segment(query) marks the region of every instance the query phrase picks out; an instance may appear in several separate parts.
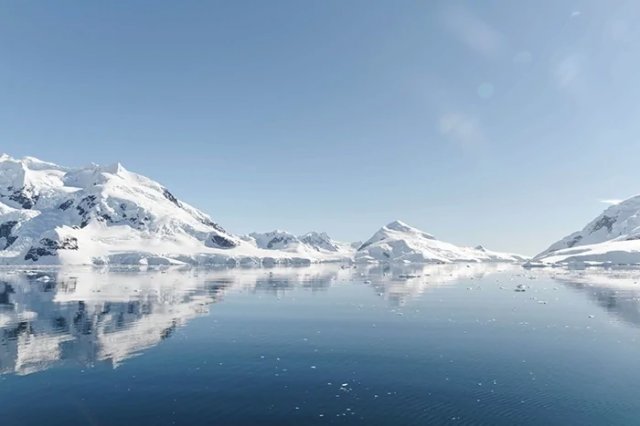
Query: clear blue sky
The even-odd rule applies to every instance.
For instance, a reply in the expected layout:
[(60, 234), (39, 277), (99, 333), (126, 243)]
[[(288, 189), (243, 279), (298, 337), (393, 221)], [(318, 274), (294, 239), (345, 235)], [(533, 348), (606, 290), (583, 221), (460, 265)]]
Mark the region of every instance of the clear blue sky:
[(640, 83), (640, 1), (556, 0), (522, 1), (323, 0), (219, 1), (155, 0), (99, 1), (33, 0), (0, 2), (0, 150), (18, 158), (27, 155), (70, 166), (119, 161), (127, 168), (155, 179), (235, 233), (284, 229), (297, 233), (321, 229), (342, 240), (364, 240), (385, 223), (397, 218), (448, 241), (533, 254), (584, 224), (607, 206), (599, 200), (621, 198), (640, 193)]

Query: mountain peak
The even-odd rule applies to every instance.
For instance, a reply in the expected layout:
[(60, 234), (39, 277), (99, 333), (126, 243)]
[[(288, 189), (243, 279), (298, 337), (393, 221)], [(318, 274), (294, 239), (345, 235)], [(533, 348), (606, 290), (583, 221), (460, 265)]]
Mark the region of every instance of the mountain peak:
[(327, 233), (325, 232), (311, 231), (304, 234), (299, 237), (301, 239), (309, 237), (325, 239), (329, 240), (331, 239)]
[(422, 231), (407, 224), (399, 220), (395, 220), (382, 228), (380, 232), (393, 231), (419, 235), (420, 237), (428, 239), (436, 239), (433, 235)]
[(116, 175), (120, 174), (127, 171), (122, 165), (121, 163), (117, 162), (106, 166), (100, 167), (101, 171), (106, 173), (110, 173)]
[(395, 220), (385, 225), (388, 227), (386, 228), (392, 229), (402, 227), (408, 227), (410, 226), (400, 220)]

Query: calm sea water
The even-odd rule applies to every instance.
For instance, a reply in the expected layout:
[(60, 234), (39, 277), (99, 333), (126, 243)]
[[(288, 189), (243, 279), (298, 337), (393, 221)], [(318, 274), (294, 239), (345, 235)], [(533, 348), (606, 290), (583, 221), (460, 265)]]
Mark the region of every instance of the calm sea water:
[[(44, 271), (0, 271), (0, 425), (317, 425), (338, 424), (379, 425), (640, 425), (640, 328), (640, 271), (532, 271), (497, 265), (461, 265), (452, 267), (343, 269), (338, 266), (297, 269), (196, 271), (72, 270)], [(522, 284), (526, 291), (513, 291)]]

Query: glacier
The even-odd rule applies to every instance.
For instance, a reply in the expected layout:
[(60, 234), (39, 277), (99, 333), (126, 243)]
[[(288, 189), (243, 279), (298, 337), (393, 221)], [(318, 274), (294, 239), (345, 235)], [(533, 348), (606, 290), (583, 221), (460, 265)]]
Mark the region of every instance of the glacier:
[(428, 234), (397, 221), (385, 226), (364, 243), (350, 243), (335, 241), (323, 232), (311, 232), (297, 236), (282, 230), (238, 236), (229, 232), (206, 214), (177, 198), (164, 186), (148, 178), (125, 169), (120, 163), (104, 166), (93, 164), (77, 168), (64, 167), (32, 157), (16, 159), (2, 153), (0, 157), (0, 265), (229, 265), (236, 266), (307, 265), (314, 263), (341, 262), (410, 262), (433, 263), (468, 262), (520, 262), (527, 259), (523, 256), (493, 252), (480, 247), (461, 247), (438, 240)]

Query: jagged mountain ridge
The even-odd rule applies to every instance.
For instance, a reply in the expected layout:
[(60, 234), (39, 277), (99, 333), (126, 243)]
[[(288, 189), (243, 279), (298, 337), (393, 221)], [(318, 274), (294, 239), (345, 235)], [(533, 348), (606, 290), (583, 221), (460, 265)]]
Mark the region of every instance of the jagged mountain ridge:
[(339, 242), (334, 240), (325, 232), (318, 232), (312, 231), (302, 235), (298, 236), (286, 231), (278, 230), (262, 233), (254, 232), (239, 238), (254, 245), (258, 248), (269, 250), (281, 250), (289, 252), (301, 253), (316, 252), (332, 254), (352, 254), (356, 251), (350, 244)]

